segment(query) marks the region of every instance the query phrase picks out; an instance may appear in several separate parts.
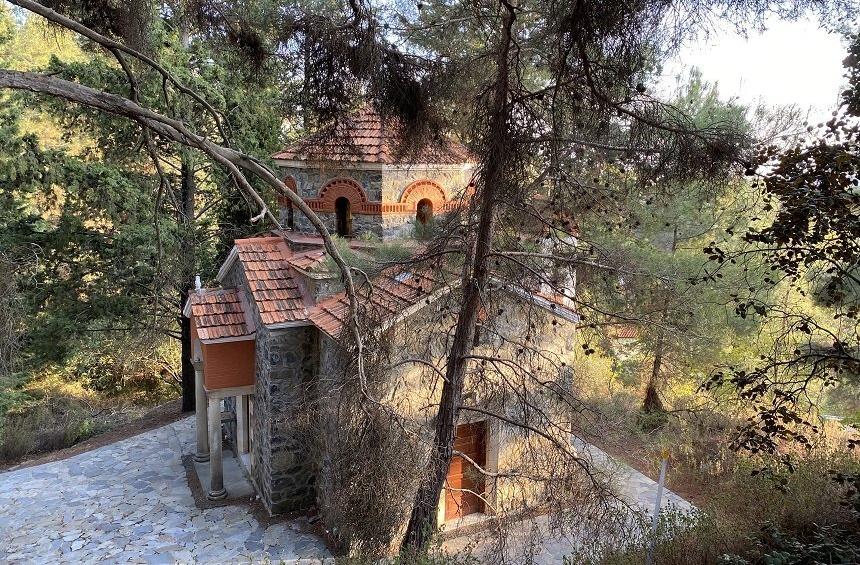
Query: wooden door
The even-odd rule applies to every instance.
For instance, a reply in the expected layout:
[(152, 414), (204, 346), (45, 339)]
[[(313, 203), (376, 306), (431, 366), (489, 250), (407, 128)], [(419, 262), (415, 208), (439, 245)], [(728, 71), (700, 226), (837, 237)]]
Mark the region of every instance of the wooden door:
[[(446, 480), (445, 503), (445, 521), (484, 511), (484, 503), (478, 495), (484, 495), (484, 481), (482, 475), (468, 462), (460, 456), (453, 456)], [(461, 425), (457, 427), (454, 445), (454, 449), (465, 454), (482, 468), (486, 467), (486, 422), (482, 421), (473, 423)]]

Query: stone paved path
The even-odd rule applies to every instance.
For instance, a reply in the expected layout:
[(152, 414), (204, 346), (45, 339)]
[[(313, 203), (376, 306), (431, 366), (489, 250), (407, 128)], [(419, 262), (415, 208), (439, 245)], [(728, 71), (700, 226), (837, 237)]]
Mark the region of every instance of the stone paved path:
[[(605, 473), (607, 477), (615, 486), (618, 493), (631, 504), (649, 513), (653, 512), (656, 497), (657, 483), (646, 475), (609, 456), (606, 452), (575, 437), (573, 443), (579, 453), (589, 458), (593, 465)], [(661, 507), (665, 508), (670, 505), (681, 511), (689, 511), (694, 508), (690, 503), (668, 489), (664, 488), (661, 500)]]
[(218, 563), (260, 561), (317, 562), (330, 555), (321, 540), (302, 531), (304, 525), (301, 521), (282, 522), (263, 528), (245, 506), (230, 506), (201, 510), (195, 506), (181, 460), (182, 455), (192, 453), (194, 444), (192, 417), (65, 460), (0, 474), (0, 563), (90, 563), (101, 562), (172, 563), (177, 562)]

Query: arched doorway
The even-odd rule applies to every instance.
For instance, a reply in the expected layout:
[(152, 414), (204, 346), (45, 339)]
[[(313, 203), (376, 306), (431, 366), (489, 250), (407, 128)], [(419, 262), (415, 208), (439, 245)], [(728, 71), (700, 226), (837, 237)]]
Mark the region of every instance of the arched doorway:
[(421, 225), (426, 225), (432, 221), (433, 213), (433, 202), (428, 198), (424, 198), (417, 203), (416, 212), (416, 222)]
[(336, 229), (337, 235), (344, 237), (352, 236), (351, 213), (351, 201), (347, 198), (342, 196), (335, 199), (336, 225)]

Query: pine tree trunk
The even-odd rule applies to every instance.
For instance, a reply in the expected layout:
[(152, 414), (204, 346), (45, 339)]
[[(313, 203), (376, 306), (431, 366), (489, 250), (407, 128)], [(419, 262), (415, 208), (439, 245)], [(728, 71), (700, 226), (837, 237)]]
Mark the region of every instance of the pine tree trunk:
[(662, 365), (663, 349), (664, 336), (662, 330), (658, 336), (652, 368), (646, 388), (645, 396), (642, 409), (644, 413), (664, 412), (664, 407), (658, 393), (657, 388)]
[[(645, 397), (643, 403), (642, 410), (647, 414), (658, 412), (663, 412), (665, 409), (658, 392), (658, 386), (660, 379), (666, 342), (665, 329), (661, 328), (658, 334), (654, 352), (654, 359), (652, 364), (652, 368), (646, 388)], [(678, 235), (678, 229), (677, 224), (673, 226), (673, 232), (672, 239), (669, 251), (673, 256), (676, 252)], [(665, 325), (669, 316), (668, 307), (668, 295), (664, 301), (664, 307), (662, 313), (662, 323)]]
[(179, 221), (182, 233), (180, 246), (181, 260), (181, 277), (179, 293), (180, 305), (179, 319), (181, 332), (181, 367), (182, 411), (187, 412), (195, 409), (195, 374), (192, 362), (192, 349), (190, 320), (182, 314), (190, 293), (194, 287), (194, 282), (196, 263), (196, 247), (194, 238), (196, 182), (194, 176), (194, 168), (191, 153), (184, 149), (181, 153), (181, 206)]
[(515, 18), (513, 6), (502, 0), (505, 13), (502, 23), (502, 36), (497, 57), (497, 72), (485, 153), (488, 157), (482, 177), (481, 190), (474, 196), (480, 199), (478, 225), (474, 246), (468, 254), (463, 273), (463, 297), (448, 361), (438, 410), (433, 443), (423, 482), (416, 493), (406, 533), (401, 546), (401, 552), (411, 554), (424, 550), (435, 531), (439, 499), (452, 458), (454, 440), (463, 392), (464, 378), (472, 349), (481, 296), (489, 277), (487, 258), (491, 251), (497, 195), (505, 180), (504, 175), (511, 153), (508, 131), (510, 109), (508, 99), (511, 31)]

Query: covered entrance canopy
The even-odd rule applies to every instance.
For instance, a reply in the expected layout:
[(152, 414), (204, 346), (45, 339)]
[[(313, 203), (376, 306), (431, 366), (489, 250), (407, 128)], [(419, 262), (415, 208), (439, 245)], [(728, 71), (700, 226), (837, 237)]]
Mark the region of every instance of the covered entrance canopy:
[(228, 496), (223, 484), (221, 414), (221, 401), (226, 398), (235, 397), (237, 456), (248, 451), (249, 429), (248, 407), (250, 395), (254, 393), (255, 373), (255, 348), (256, 326), (251, 315), (245, 294), (242, 290), (232, 289), (212, 290), (198, 289), (188, 300), (184, 315), (190, 319), (192, 339), (192, 356), (195, 369), (195, 392), (197, 445), (196, 462), (210, 462), (210, 486), (207, 496), (214, 501)]

